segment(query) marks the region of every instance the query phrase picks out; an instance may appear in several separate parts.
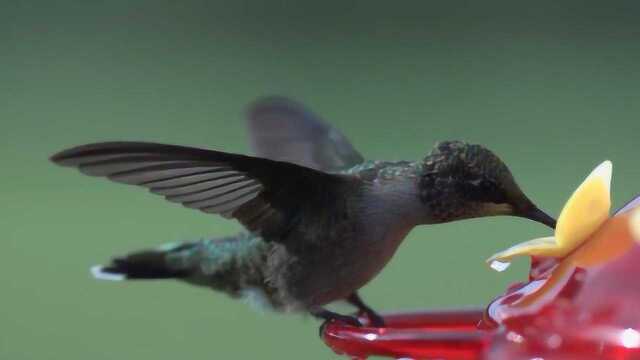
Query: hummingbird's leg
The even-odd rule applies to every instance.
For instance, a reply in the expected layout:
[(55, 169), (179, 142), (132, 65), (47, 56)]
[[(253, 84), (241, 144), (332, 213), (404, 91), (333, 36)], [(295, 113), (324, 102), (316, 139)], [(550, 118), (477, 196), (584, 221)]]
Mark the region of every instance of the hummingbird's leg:
[(384, 327), (385, 325), (383, 317), (381, 316), (375, 311), (367, 305), (366, 305), (357, 292), (354, 292), (346, 299), (348, 303), (358, 308), (359, 312), (365, 314), (369, 319), (370, 324), (376, 327)]

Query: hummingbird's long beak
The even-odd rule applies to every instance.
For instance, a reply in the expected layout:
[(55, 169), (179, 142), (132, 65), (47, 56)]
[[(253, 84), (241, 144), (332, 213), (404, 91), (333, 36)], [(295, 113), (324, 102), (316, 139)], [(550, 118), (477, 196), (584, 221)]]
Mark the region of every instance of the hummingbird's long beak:
[(556, 220), (535, 206), (534, 206), (518, 215), (519, 216), (547, 225), (551, 228), (555, 229), (556, 225)]

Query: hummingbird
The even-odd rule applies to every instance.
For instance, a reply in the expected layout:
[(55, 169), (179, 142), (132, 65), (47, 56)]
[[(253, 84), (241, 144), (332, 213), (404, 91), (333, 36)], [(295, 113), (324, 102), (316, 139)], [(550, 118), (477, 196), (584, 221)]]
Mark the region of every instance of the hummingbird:
[[(417, 161), (366, 161), (343, 134), (300, 103), (284, 97), (267, 97), (255, 101), (247, 110), (247, 125), (254, 156), (250, 156), (200, 148), (145, 142), (103, 142), (77, 146), (52, 155), (51, 160), (59, 165), (77, 168), (86, 175), (104, 177), (116, 182), (144, 187), (174, 203), (239, 221), (246, 230), (236, 235), (173, 243), (115, 258), (105, 266), (95, 266), (90, 270), (96, 278), (108, 280), (175, 279), (212, 289), (275, 311), (306, 313), (325, 321), (334, 320), (361, 327), (359, 316), (365, 316), (371, 326), (384, 327), (384, 319), (361, 299), (357, 292), (383, 269), (408, 233), (418, 225), (445, 223), (464, 219), (504, 215), (527, 218), (554, 228), (556, 221), (537, 207), (521, 190), (507, 166), (494, 153), (483, 146), (460, 141), (440, 141), (424, 158)], [(358, 309), (357, 315), (340, 314), (327, 309), (326, 304), (342, 300)]]

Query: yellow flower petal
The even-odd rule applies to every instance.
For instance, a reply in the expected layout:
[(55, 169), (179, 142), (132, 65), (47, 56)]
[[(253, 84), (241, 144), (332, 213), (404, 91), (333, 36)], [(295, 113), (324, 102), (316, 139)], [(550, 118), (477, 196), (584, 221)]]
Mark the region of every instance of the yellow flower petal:
[(628, 213), (611, 217), (574, 252), (564, 260), (572, 262), (576, 266), (584, 268), (594, 266), (608, 262), (626, 253), (634, 244), (634, 237), (632, 234), (632, 214)]
[(596, 168), (592, 172), (575, 191), (565, 205), (559, 216), (555, 233), (558, 245), (561, 249), (561, 256), (566, 254), (577, 247), (581, 243), (587, 239), (608, 218), (611, 204), (610, 199), (610, 186), (612, 174), (612, 165), (610, 161), (605, 161)]
[(494, 255), (487, 260), (487, 262), (494, 270), (501, 271), (505, 270), (508, 266), (509, 262), (513, 257), (521, 255), (548, 256), (558, 256), (559, 252), (559, 248), (554, 237), (543, 237), (520, 243)]

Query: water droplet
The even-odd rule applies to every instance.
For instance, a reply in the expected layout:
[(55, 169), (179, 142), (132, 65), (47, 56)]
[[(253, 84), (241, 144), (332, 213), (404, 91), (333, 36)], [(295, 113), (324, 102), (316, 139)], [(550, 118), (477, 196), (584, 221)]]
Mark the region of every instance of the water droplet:
[(505, 271), (510, 265), (512, 263), (508, 262), (503, 262), (496, 260), (494, 260), (490, 263), (490, 267), (495, 270), (499, 272)]

